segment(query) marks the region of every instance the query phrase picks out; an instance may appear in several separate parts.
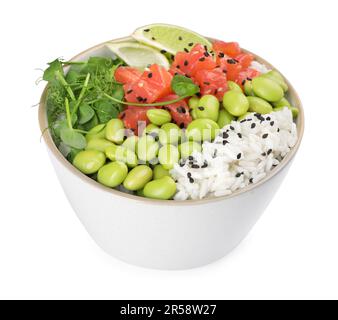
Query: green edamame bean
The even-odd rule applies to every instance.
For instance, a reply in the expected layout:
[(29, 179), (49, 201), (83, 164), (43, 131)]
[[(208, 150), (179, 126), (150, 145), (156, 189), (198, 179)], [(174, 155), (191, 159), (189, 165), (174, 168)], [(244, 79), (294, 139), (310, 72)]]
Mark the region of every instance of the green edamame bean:
[(279, 84), (272, 80), (268, 78), (263, 76), (255, 77), (252, 81), (253, 90), (255, 95), (266, 100), (270, 102), (274, 102), (278, 101), (282, 99), (284, 95), (284, 92), (282, 88)]
[(101, 167), (99, 171), (98, 170), (97, 178), (98, 182), (108, 187), (114, 188), (115, 187), (119, 185), (124, 181), (127, 176), (128, 172), (128, 169), (125, 163), (117, 161), (116, 162), (112, 162)]
[(190, 109), (194, 109), (198, 107), (199, 105), (199, 98), (196, 96), (194, 96), (190, 98), (188, 102), (189, 107)]
[(143, 133), (144, 134), (148, 134), (154, 136), (152, 137), (157, 136), (158, 136), (160, 129), (157, 125), (153, 124), (148, 124)]
[(136, 135), (128, 137), (123, 143), (122, 146), (132, 151), (136, 152), (136, 150), (137, 144), (139, 139), (138, 136), (134, 136)]
[(105, 135), (106, 139), (107, 139), (117, 144), (122, 144), (122, 143), (124, 139), (124, 135), (125, 133), (123, 121), (119, 119), (112, 119), (107, 123), (106, 128), (106, 133)]
[(117, 146), (115, 153), (115, 157), (116, 161), (118, 161), (126, 163), (128, 167), (134, 168), (135, 167), (138, 165), (138, 159), (134, 151), (122, 146)]
[(164, 168), (161, 164), (156, 165), (153, 169), (153, 178), (154, 180), (159, 179), (165, 176), (170, 176), (169, 171)]
[(179, 145), (179, 151), (181, 155), (181, 158), (185, 159), (186, 158), (187, 158), (195, 152), (201, 152), (202, 150), (202, 148), (200, 144), (194, 141), (187, 141)]
[(124, 188), (128, 189), (126, 190), (136, 191), (141, 189), (152, 179), (153, 173), (150, 167), (149, 167), (145, 165), (139, 165), (130, 171), (125, 179), (123, 183)]
[(227, 83), (229, 90), (234, 90), (239, 92), (243, 92), (241, 88), (236, 82), (232, 81), (228, 80), (230, 81), (227, 81)]
[(100, 124), (94, 127), (86, 134), (86, 139), (88, 143), (91, 139), (98, 138), (105, 138), (105, 130), (106, 124)]
[(171, 121), (171, 114), (167, 110), (161, 109), (151, 109), (147, 111), (147, 117), (151, 123), (156, 125), (160, 126)]
[(244, 92), (246, 96), (255, 96), (254, 91), (253, 93), (252, 82), (251, 80), (246, 80), (244, 84)]
[(163, 168), (167, 170), (171, 170), (174, 166), (174, 164), (178, 162), (180, 158), (180, 154), (178, 148), (175, 146), (170, 144), (166, 144), (160, 148), (158, 156), (159, 161)]
[(159, 145), (152, 136), (148, 135), (145, 135), (140, 138), (139, 139), (137, 147), (137, 152), (138, 158), (142, 161), (150, 161), (156, 158), (159, 149)]
[(236, 120), (240, 121), (246, 118), (247, 117), (252, 115), (252, 113), (250, 112), (248, 112), (243, 115), (237, 118), (239, 119)]
[(219, 126), (218, 125), (215, 121), (208, 119), (196, 119), (189, 124), (186, 131), (186, 135), (189, 140), (198, 141), (198, 142), (203, 141), (209, 141), (214, 139), (217, 134), (219, 130)]
[(281, 86), (284, 92), (287, 92), (288, 90), (288, 86), (283, 77), (279, 72), (275, 70), (272, 70), (262, 75), (264, 77), (266, 77), (274, 81)]
[(164, 178), (154, 180), (146, 184), (143, 191), (145, 197), (155, 199), (164, 200), (168, 200), (172, 198), (175, 194), (176, 192), (176, 184), (174, 180), (170, 177), (168, 176), (162, 177)]
[(247, 98), (242, 92), (234, 91), (230, 91), (226, 92), (223, 98), (223, 105), (226, 110), (231, 114), (234, 116), (240, 116), (244, 114), (248, 111), (249, 106), (249, 102)]
[(291, 105), (289, 101), (284, 97), (282, 99), (276, 102), (274, 102), (272, 103), (274, 107), (291, 107)]
[(217, 98), (215, 96), (211, 95), (204, 95), (200, 100), (199, 102), (199, 106), (195, 109), (197, 118), (202, 119), (210, 119), (214, 121), (217, 121), (219, 113), (219, 102)]
[(196, 109), (191, 109), (190, 112), (192, 119), (195, 120), (197, 119)]
[(107, 148), (113, 145), (114, 144), (110, 141), (103, 138), (93, 138), (89, 140), (86, 147), (86, 150), (96, 150), (98, 151), (105, 152), (106, 148)]
[(106, 158), (104, 153), (96, 150), (83, 150), (85, 151), (80, 151), (75, 157), (73, 161), (73, 165), (82, 172), (86, 174), (91, 174), (95, 173), (105, 164)]
[(159, 133), (159, 140), (162, 145), (169, 144), (177, 144), (181, 138), (182, 134), (182, 131), (176, 124), (172, 123), (169, 123), (162, 125)]
[(249, 96), (247, 98), (249, 102), (249, 110), (250, 112), (254, 112), (262, 114), (266, 114), (272, 112), (273, 109), (271, 104), (264, 100), (258, 97), (253, 97)]
[(229, 113), (228, 111), (223, 108), (224, 109), (220, 110), (219, 115), (217, 122), (219, 127), (222, 128), (227, 125), (231, 123), (233, 121), (234, 117), (234, 116)]

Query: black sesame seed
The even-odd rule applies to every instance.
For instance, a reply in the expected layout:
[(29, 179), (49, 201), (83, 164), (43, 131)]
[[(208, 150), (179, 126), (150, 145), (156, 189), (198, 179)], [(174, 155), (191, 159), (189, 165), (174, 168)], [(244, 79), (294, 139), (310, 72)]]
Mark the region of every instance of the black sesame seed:
[(251, 124), (251, 129), (254, 129), (256, 126), (256, 124), (254, 123)]
[(186, 48), (184, 48), (184, 51), (187, 53), (189, 53), (189, 50)]
[(166, 54), (168, 52), (166, 50), (162, 50), (160, 51), (162, 54)]
[(271, 119), (269, 116), (265, 119), (268, 121), (272, 120)]
[(219, 52), (218, 56), (219, 58), (223, 58), (225, 55), (223, 52)]
[(245, 79), (244, 79), (241, 84), (244, 86), (246, 81)]
[(242, 174), (243, 173), (238, 173), (234, 176), (237, 178), (239, 178)]
[(242, 134), (240, 133), (237, 134), (239, 138), (242, 138)]
[(194, 169), (198, 169), (201, 167), (199, 165), (195, 164), (194, 164), (190, 167)]
[(184, 66), (188, 66), (189, 63), (186, 59), (184, 62)]
[(251, 81), (252, 81), (252, 78), (248, 77), (247, 76), (246, 80)]
[(191, 178), (192, 176), (191, 172), (188, 172), (187, 175), (188, 178)]
[(253, 178), (250, 178), (249, 181), (250, 184), (254, 183), (253, 182)]
[(211, 55), (206, 51), (205, 50), (204, 55), (205, 57), (209, 57)]
[(205, 57), (203, 57), (198, 60), (201, 62), (205, 61)]
[(204, 111), (206, 109), (202, 106), (200, 106), (198, 108), (200, 111)]
[(191, 42), (187, 45), (190, 47), (192, 47), (194, 44), (195, 43)]
[(149, 32), (151, 30), (149, 29), (144, 29), (144, 32)]
[(262, 135), (262, 138), (265, 139), (268, 137), (268, 134), (266, 133)]
[(199, 92), (197, 93), (196, 94), (197, 97), (201, 97), (203, 95)]
[(223, 71), (223, 73), (227, 74), (227, 70), (225, 69), (221, 70)]
[(270, 149), (267, 151), (267, 155), (270, 155), (272, 153), (272, 149)]
[(139, 96), (136, 98), (139, 102), (142, 102), (143, 100), (143, 98)]
[(186, 124), (182, 123), (178, 126), (182, 129), (186, 126), (184, 125)]
[(188, 160), (193, 161), (194, 160), (193, 156), (189, 156), (188, 159)]
[(224, 139), (225, 139), (229, 138), (229, 134), (227, 132), (223, 132), (223, 135), (222, 135)]
[(272, 127), (274, 125), (274, 121), (271, 121), (270, 124)]
[(182, 106), (180, 106), (176, 108), (177, 112), (180, 113), (185, 114), (186, 113), (186, 109)]
[(156, 41), (156, 38), (154, 37), (150, 38), (154, 41)]
[(205, 51), (208, 51), (208, 48), (205, 44), (204, 47)]
[(266, 153), (264, 152), (260, 155), (265, 156), (266, 156)]
[(186, 164), (185, 163), (184, 161), (180, 161), (179, 163), (180, 167), (182, 167)]
[(277, 132), (280, 132), (280, 128), (279, 129), (278, 127)]
[(148, 78), (152, 78), (153, 74), (151, 72), (148, 74)]
[(237, 156), (237, 160), (241, 159), (242, 154), (240, 153), (238, 153)]
[(208, 163), (205, 161), (201, 167), (201, 168), (205, 168), (208, 167)]
[(179, 41), (182, 41), (183, 39), (180, 35), (178, 38)]
[(190, 178), (189, 181), (190, 183), (194, 183), (194, 179), (192, 178)]
[(222, 144), (225, 145), (229, 143), (227, 140), (223, 140)]
[(206, 85), (210, 85), (210, 82), (205, 82), (207, 81), (203, 82), (205, 86)]
[(227, 62), (229, 64), (234, 64), (238, 63), (238, 61), (234, 59), (228, 59)]
[(127, 94), (129, 94), (133, 92), (133, 90), (131, 89), (127, 91)]
[(236, 130), (235, 129), (233, 126), (230, 126), (231, 131), (232, 130)]
[(244, 119), (239, 122), (242, 123), (243, 123), (247, 121), (247, 119)]

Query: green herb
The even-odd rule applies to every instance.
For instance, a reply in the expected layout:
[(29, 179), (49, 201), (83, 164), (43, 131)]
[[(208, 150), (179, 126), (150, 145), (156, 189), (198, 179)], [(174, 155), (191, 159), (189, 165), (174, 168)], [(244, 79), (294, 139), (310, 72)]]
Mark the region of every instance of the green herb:
[(66, 128), (65, 128), (61, 130), (60, 135), (62, 141), (67, 145), (73, 148), (80, 149), (84, 149), (86, 146), (86, 140), (84, 136), (80, 133), (72, 129)]
[(192, 96), (199, 92), (199, 88), (196, 84), (195, 85), (191, 79), (182, 75), (175, 75), (172, 80), (171, 85), (172, 90), (180, 97), (185, 96)]
[(94, 117), (95, 113), (95, 112), (91, 106), (90, 108), (90, 105), (86, 103), (84, 103), (80, 105), (79, 110), (79, 124), (84, 124), (88, 122)]
[(43, 80), (48, 81), (52, 81), (55, 77), (56, 72), (59, 71), (62, 75), (63, 73), (63, 69), (61, 61), (58, 59), (57, 59), (52, 62), (48, 63), (49, 67), (45, 70), (43, 76)]

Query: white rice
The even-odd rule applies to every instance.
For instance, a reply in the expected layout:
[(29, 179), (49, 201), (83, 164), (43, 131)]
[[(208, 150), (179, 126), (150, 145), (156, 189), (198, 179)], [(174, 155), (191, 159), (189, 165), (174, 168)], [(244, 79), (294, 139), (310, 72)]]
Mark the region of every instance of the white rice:
[(200, 199), (207, 197), (216, 197), (230, 194), (237, 190), (245, 187), (252, 183), (256, 183), (265, 177), (267, 173), (277, 166), (297, 142), (297, 130), (291, 112), (287, 107), (280, 111), (265, 115), (251, 114), (242, 122), (234, 121), (229, 125), (225, 126), (213, 142), (204, 142), (202, 146), (202, 153), (196, 152), (184, 163), (176, 164), (170, 173), (177, 182), (177, 190), (174, 200)]
[(260, 63), (256, 61), (253, 61), (250, 66), (250, 68), (255, 70), (258, 71), (263, 74), (268, 72), (271, 70), (269, 69), (265, 66), (266, 65)]

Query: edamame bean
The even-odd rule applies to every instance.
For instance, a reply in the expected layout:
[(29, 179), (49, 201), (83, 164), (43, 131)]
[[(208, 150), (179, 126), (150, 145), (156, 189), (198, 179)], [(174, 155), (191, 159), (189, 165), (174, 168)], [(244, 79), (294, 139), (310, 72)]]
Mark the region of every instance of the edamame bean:
[(174, 180), (170, 177), (168, 176), (162, 177), (164, 178), (154, 180), (146, 184), (143, 191), (145, 197), (155, 199), (164, 200), (168, 200), (172, 198), (175, 194), (176, 192), (176, 184)]
[(220, 110), (219, 115), (217, 122), (219, 127), (222, 128), (227, 125), (231, 123), (235, 117), (232, 115), (227, 111), (223, 108), (224, 109)]
[(130, 171), (125, 179), (123, 183), (124, 188), (128, 190), (135, 191), (142, 189), (152, 178), (153, 173), (150, 167), (149, 167), (145, 165), (139, 165)]
[(212, 120), (208, 119), (196, 119), (189, 124), (186, 131), (186, 135), (189, 140), (198, 141), (198, 142), (203, 141), (209, 141), (214, 139), (218, 132), (219, 131), (219, 127), (217, 123)]
[(177, 144), (181, 138), (182, 134), (182, 131), (176, 124), (172, 123), (169, 123), (162, 125), (159, 133), (159, 140), (162, 145), (169, 144)]
[(161, 109), (151, 109), (147, 111), (147, 117), (153, 125), (154, 124), (160, 126), (171, 121), (171, 114), (167, 110)]
[(264, 100), (258, 97), (253, 97), (249, 96), (247, 98), (249, 102), (249, 110), (250, 112), (254, 112), (262, 114), (266, 114), (272, 112), (273, 108), (272, 108), (271, 104)]
[(219, 113), (219, 102), (217, 98), (215, 96), (211, 95), (205, 95), (200, 99), (199, 104), (199, 106), (195, 109), (196, 111), (196, 115), (198, 119), (210, 119), (214, 121), (217, 121)]
[(188, 102), (189, 107), (190, 109), (194, 109), (198, 107), (199, 105), (199, 98), (196, 96), (194, 96), (190, 98)]
[(180, 154), (177, 147), (173, 145), (169, 144), (166, 144), (160, 148), (158, 156), (159, 161), (163, 168), (167, 170), (171, 170), (174, 166), (174, 164), (178, 162), (180, 158)]
[(254, 91), (253, 93), (252, 82), (251, 80), (246, 80), (244, 84), (244, 93), (248, 96), (255, 96)]
[(106, 132), (105, 136), (106, 138), (107, 139), (117, 144), (121, 144), (123, 142), (125, 133), (123, 121), (119, 119), (112, 119), (107, 123), (106, 128)]
[(119, 185), (124, 181), (127, 176), (128, 172), (128, 169), (125, 163), (117, 161), (116, 162), (112, 162), (101, 167), (99, 171), (98, 170), (97, 178), (98, 182), (108, 187), (114, 188), (115, 187)]
[(258, 76), (260, 77), (257, 77), (252, 80), (252, 84), (253, 90), (255, 95), (266, 100), (270, 102), (274, 102), (278, 101), (282, 99), (284, 95), (284, 92), (282, 88), (279, 84), (272, 80), (266, 77)]
[(249, 106), (249, 102), (247, 98), (242, 92), (234, 91), (230, 91), (226, 92), (223, 98), (223, 105), (226, 110), (231, 114), (234, 116), (240, 116), (244, 114), (248, 111)]
[(202, 148), (200, 144), (194, 141), (187, 141), (179, 145), (179, 151), (181, 155), (181, 158), (185, 159), (186, 158), (187, 158), (195, 152), (201, 152), (202, 150)]
[(73, 165), (82, 172), (86, 174), (92, 174), (96, 172), (105, 164), (106, 158), (104, 153), (96, 150), (83, 150), (85, 151), (80, 151), (75, 157), (73, 161)]
[(139, 139), (137, 147), (137, 152), (138, 158), (142, 161), (147, 162), (145, 161), (150, 161), (156, 157), (159, 149), (159, 145), (152, 136), (148, 135), (145, 135), (140, 138)]
[(106, 148), (110, 147), (110, 146), (114, 145), (112, 142), (103, 138), (93, 138), (89, 140), (86, 147), (86, 150), (95, 150), (103, 152), (105, 152)]
[(289, 101), (284, 97), (282, 99), (276, 102), (274, 102), (272, 103), (274, 107), (291, 107), (291, 105)]
[(106, 124), (100, 124), (94, 127), (86, 134), (86, 139), (88, 143), (91, 139), (98, 138), (105, 138), (105, 130)]
[(170, 176), (169, 171), (164, 168), (161, 164), (156, 165), (153, 169), (153, 178), (154, 180), (159, 179), (165, 176)]
[(274, 81), (281, 86), (284, 92), (287, 92), (288, 90), (288, 86), (283, 77), (279, 72), (275, 70), (272, 70), (262, 75), (264, 77), (266, 77)]
[(120, 161), (126, 163), (128, 167), (129, 167), (133, 168), (137, 166), (138, 162), (138, 159), (134, 151), (122, 146), (118, 146), (116, 149), (115, 155), (116, 161)]
[(136, 136), (134, 135), (129, 137), (123, 142), (122, 146), (132, 151), (136, 152), (136, 150), (137, 144), (139, 139), (138, 136)]
[(231, 80), (227, 81), (227, 83), (229, 90), (234, 90), (239, 92), (243, 92), (241, 88), (238, 84), (233, 81), (229, 81)]
[(250, 116), (254, 113), (248, 112), (243, 115), (237, 118), (239, 119), (236, 120), (240, 121), (243, 120), (249, 116)]

